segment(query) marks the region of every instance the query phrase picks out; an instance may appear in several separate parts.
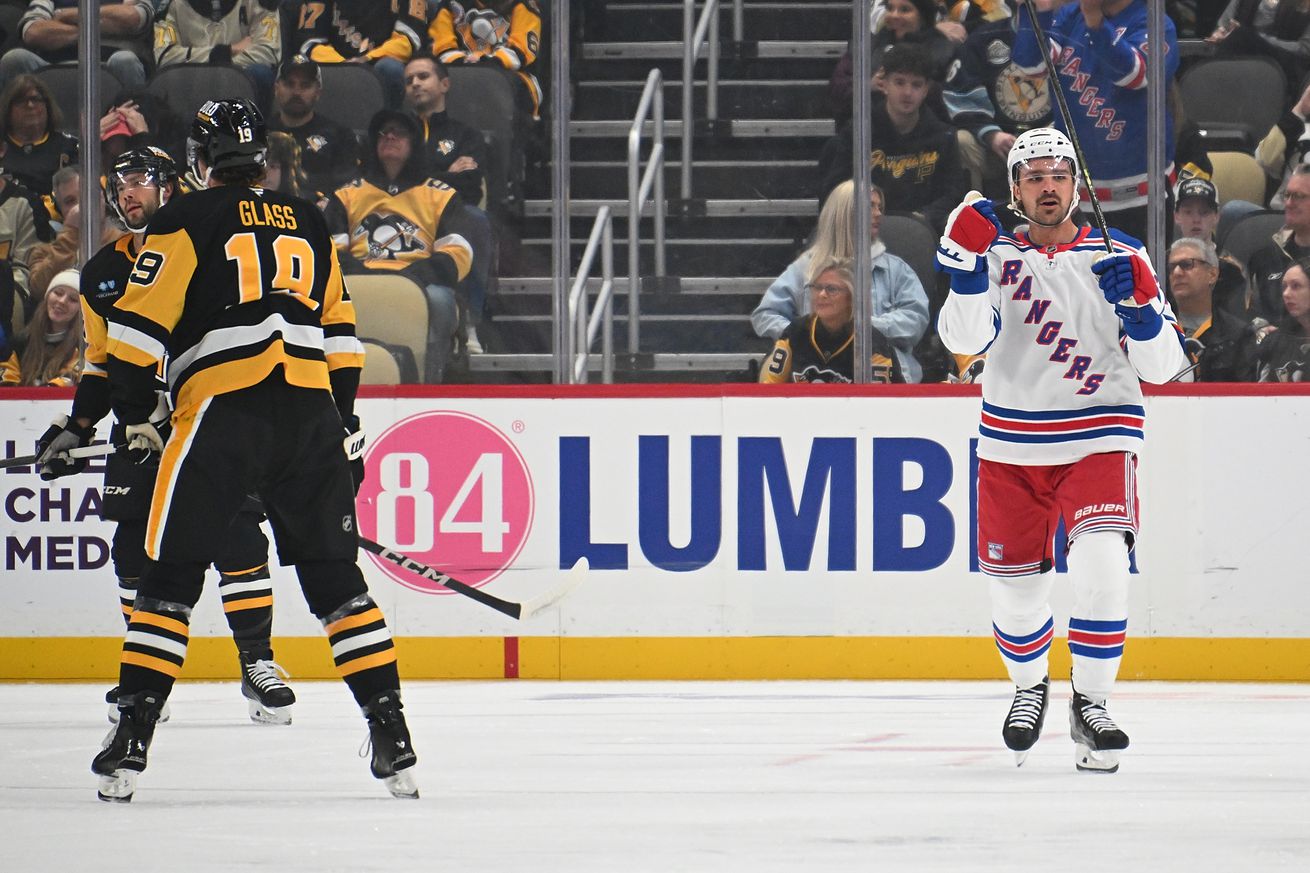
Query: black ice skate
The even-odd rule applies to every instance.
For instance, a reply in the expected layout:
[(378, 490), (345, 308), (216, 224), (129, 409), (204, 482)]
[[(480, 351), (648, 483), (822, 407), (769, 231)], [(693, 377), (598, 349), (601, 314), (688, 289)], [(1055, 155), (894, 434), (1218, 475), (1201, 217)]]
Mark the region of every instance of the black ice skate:
[(1040, 736), (1049, 700), (1049, 677), (1045, 677), (1040, 683), (1029, 688), (1017, 689), (1010, 709), (1003, 727), (1002, 735), (1006, 746), (1015, 753), (1016, 766), (1022, 766), (1030, 750)]
[(98, 799), (109, 802), (130, 802), (134, 793), (137, 776), (147, 766), (147, 754), (164, 702), (163, 695), (147, 691), (137, 694), (133, 700), (130, 696), (119, 699), (120, 714), (116, 726), (112, 729), (100, 752), (93, 760), (92, 771), (99, 776)]
[(398, 691), (388, 691), (375, 696), (363, 708), (369, 728), (369, 737), (360, 756), (367, 754), (367, 748), (371, 746), (371, 772), (377, 778), (383, 780), (390, 793), (397, 798), (418, 799), (419, 793), (416, 782), (409, 770), (416, 762)]
[[(119, 720), (119, 711), (118, 707), (119, 693), (119, 686), (115, 686), (106, 692), (105, 697), (105, 701), (108, 706), (108, 719), (111, 724), (117, 724)], [(157, 723), (163, 723), (169, 720), (171, 714), (169, 703), (165, 700)]]
[(295, 695), (291, 688), (283, 682), (281, 676), (287, 676), (286, 672), (272, 660), (271, 649), (240, 651), (242, 693), (248, 700), (248, 707), (251, 720), (257, 724), (288, 725), (293, 721), (289, 707), (295, 703)]
[(1070, 716), (1071, 736), (1076, 745), (1076, 766), (1079, 771), (1115, 773), (1119, 765), (1119, 752), (1129, 747), (1129, 738), (1115, 723), (1106, 711), (1104, 701), (1095, 702), (1075, 690), (1071, 700)]

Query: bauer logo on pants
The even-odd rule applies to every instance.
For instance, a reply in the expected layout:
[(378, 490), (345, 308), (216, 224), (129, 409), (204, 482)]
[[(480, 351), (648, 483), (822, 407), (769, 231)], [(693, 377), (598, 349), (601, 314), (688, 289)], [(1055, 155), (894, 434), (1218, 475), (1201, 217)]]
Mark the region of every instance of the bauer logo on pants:
[[(495, 578), (513, 563), (528, 537), (533, 522), (534, 494), (530, 472), (516, 446), (506, 435), (485, 420), (464, 413), (439, 411), (418, 414), (397, 422), (374, 440), (365, 455), (366, 476), (357, 499), (358, 522), (362, 535), (441, 570), (470, 585), (481, 585)], [(370, 556), (383, 572), (406, 587), (429, 593), (448, 593), (434, 583)]]

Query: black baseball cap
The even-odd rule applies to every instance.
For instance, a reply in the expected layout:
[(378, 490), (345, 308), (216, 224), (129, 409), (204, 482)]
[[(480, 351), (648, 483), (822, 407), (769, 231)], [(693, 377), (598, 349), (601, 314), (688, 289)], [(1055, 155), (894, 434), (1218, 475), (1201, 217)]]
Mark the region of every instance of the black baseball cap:
[(1201, 198), (1213, 209), (1217, 210), (1219, 206), (1217, 190), (1214, 184), (1206, 179), (1194, 177), (1184, 180), (1178, 187), (1175, 197), (1176, 204), (1180, 204), (1185, 200), (1191, 198)]
[(298, 54), (285, 61), (280, 67), (278, 73), (278, 79), (282, 80), (287, 78), (292, 72), (302, 72), (314, 79), (318, 84), (322, 84), (322, 77), (319, 64), (309, 57), (303, 54)]

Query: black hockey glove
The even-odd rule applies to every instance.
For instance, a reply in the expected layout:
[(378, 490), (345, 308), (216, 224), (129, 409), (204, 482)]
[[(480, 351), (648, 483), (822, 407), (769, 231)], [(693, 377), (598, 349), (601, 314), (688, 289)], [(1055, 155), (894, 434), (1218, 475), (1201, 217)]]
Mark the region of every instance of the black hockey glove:
[(94, 427), (82, 427), (65, 415), (61, 415), (55, 419), (50, 427), (37, 442), (36, 452), (38, 456), (37, 465), (40, 469), (39, 476), (44, 481), (51, 481), (64, 476), (74, 475), (83, 471), (87, 465), (87, 458), (72, 459), (65, 454), (72, 449), (87, 446), (94, 436)]
[(344, 423), (346, 437), (343, 442), (343, 446), (350, 468), (356, 496), (365, 478), (365, 469), (363, 457), (363, 452), (365, 444), (365, 434), (362, 430), (358, 415), (350, 415)]

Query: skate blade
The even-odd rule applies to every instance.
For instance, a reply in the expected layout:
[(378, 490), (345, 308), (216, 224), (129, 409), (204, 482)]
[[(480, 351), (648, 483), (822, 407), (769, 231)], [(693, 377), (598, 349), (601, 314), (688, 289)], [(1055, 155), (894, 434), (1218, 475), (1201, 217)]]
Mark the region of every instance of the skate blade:
[[(116, 704), (110, 704), (108, 711), (108, 721), (112, 724), (116, 725), (119, 721), (119, 711)], [(161, 709), (160, 716), (157, 723), (161, 724), (167, 722), (172, 714), (167, 700)]]
[(135, 789), (138, 771), (119, 769), (110, 775), (100, 776), (97, 794), (99, 800), (107, 802), (122, 803), (131, 802)]
[(1028, 757), (1030, 750), (1024, 750), (1022, 751), (1014, 751), (1015, 763), (1015, 767), (1022, 767)]
[(419, 799), (419, 791), (415, 780), (410, 772), (406, 770), (387, 777), (383, 780), (386, 787), (393, 797), (404, 799)]
[(293, 722), (290, 707), (267, 707), (253, 700), (248, 700), (248, 710), (251, 721), (257, 724), (266, 725), (289, 725)]
[(1085, 744), (1079, 743), (1076, 746), (1076, 768), (1082, 772), (1092, 772), (1115, 773), (1119, 767), (1120, 750), (1093, 750)]

